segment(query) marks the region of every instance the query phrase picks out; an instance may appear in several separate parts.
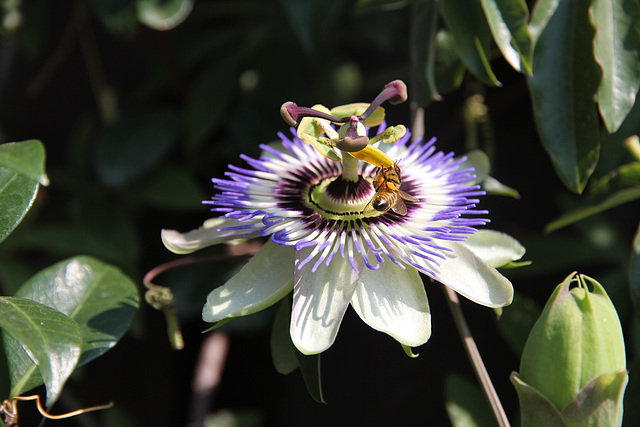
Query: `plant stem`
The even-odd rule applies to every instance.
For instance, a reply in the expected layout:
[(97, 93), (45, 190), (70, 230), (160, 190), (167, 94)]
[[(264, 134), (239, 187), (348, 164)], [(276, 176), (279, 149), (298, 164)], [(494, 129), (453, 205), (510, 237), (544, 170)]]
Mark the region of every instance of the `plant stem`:
[(347, 181), (357, 182), (359, 178), (358, 173), (358, 168), (359, 160), (348, 153), (343, 151), (343, 167), (342, 178)]
[(203, 342), (194, 375), (192, 390), (192, 399), (188, 427), (201, 427), (205, 426), (205, 418), (210, 411), (214, 403), (213, 398), (215, 397), (220, 385), (229, 349), (229, 338), (223, 333), (218, 331), (208, 336)]
[(467, 324), (461, 309), (457, 293), (446, 286), (443, 286), (455, 323), (464, 345), (468, 356), (478, 379), (489, 402), (497, 422), (500, 427), (509, 427), (510, 424), (497, 394), (493, 386), (492, 382), (483, 362), (480, 354)]

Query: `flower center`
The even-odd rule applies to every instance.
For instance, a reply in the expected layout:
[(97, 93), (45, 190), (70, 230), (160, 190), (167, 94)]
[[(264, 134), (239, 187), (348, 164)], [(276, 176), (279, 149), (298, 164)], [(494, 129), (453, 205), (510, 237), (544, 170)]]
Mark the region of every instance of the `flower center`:
[(343, 220), (361, 219), (365, 217), (363, 211), (373, 195), (374, 191), (370, 178), (359, 176), (357, 181), (353, 181), (345, 179), (341, 176), (326, 179), (316, 184), (310, 186), (308, 190), (308, 198), (307, 202), (309, 207), (327, 219), (334, 220), (338, 219)]

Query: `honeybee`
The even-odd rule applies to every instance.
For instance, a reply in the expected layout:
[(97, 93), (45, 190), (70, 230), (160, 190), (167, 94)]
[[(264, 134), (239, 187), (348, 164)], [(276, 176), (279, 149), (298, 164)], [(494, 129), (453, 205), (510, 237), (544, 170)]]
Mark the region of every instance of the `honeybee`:
[(418, 202), (419, 199), (401, 190), (400, 187), (402, 182), (400, 169), (396, 162), (391, 167), (380, 167), (377, 172), (373, 182), (373, 185), (376, 192), (363, 211), (365, 214), (373, 211), (386, 212), (390, 209), (397, 214), (404, 216), (407, 212), (407, 207), (403, 200)]

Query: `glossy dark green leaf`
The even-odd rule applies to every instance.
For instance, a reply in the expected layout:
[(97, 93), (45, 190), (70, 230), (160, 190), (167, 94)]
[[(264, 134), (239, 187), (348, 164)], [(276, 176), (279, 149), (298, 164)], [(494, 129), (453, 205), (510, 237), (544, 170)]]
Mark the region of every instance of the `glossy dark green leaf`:
[(413, 66), (413, 70), (416, 75), (417, 91), (419, 95), (418, 104), (424, 106), (435, 100), (440, 100), (441, 97), (436, 86), (435, 72), (436, 66), (436, 44), (437, 24), (439, 16), (437, 2), (433, 1), (420, 1), (412, 5), (412, 11), (413, 17), (411, 21), (411, 51)]
[(591, 12), (597, 29), (594, 44), (595, 56), (603, 71), (602, 79), (598, 91), (598, 105), (600, 113), (609, 132), (613, 133), (618, 129), (632, 108), (640, 85), (640, 4), (635, 0), (595, 0), (592, 5)]
[(560, 3), (537, 41), (533, 62), (533, 76), (529, 81), (538, 132), (544, 146), (551, 158), (557, 174), (568, 188), (574, 192), (581, 193), (597, 162), (599, 153), (599, 121), (594, 100), (600, 78), (600, 71), (593, 56), (593, 41), (594, 31), (589, 19), (589, 0), (568, 0)]
[(45, 186), (49, 184), (49, 180), (44, 170), (45, 156), (45, 150), (43, 144), (37, 140), (28, 140), (23, 142), (8, 143), (0, 145), (0, 167), (8, 168), (26, 177), (36, 181)]
[(521, 427), (537, 427), (541, 426), (550, 427), (569, 427), (556, 407), (537, 390), (520, 379), (517, 373), (513, 372), (510, 378), (512, 383), (516, 389), (520, 403), (521, 423)]
[(62, 312), (77, 322), (84, 341), (79, 365), (82, 365), (99, 356), (114, 346), (127, 330), (134, 315), (139, 306), (139, 298), (136, 284), (118, 269), (91, 257), (81, 256), (65, 260), (45, 269), (30, 279), (17, 291), (16, 296), (33, 300)]
[(271, 353), (275, 369), (282, 374), (289, 374), (299, 367), (298, 359), (296, 355), (297, 350), (295, 349), (290, 336), (290, 323), (292, 300), (290, 296), (282, 299), (280, 303), (273, 322), (271, 336)]
[(589, 426), (600, 426), (613, 427), (622, 425), (623, 401), (624, 392), (628, 382), (628, 373), (626, 370), (621, 372), (600, 375), (585, 385), (574, 399), (566, 407), (562, 409), (562, 414), (568, 426), (574, 427)]
[(621, 190), (613, 194), (597, 205), (590, 205), (581, 207), (573, 210), (565, 214), (548, 224), (545, 229), (546, 232), (551, 232), (581, 220), (609, 209), (635, 200), (640, 199), (640, 187), (633, 187)]
[(558, 7), (560, 0), (538, 0), (533, 7), (529, 24), (529, 29), (534, 46), (535, 46), (540, 35), (544, 30), (546, 26)]
[(454, 91), (461, 86), (464, 77), (465, 67), (458, 54), (454, 39), (450, 32), (442, 28), (437, 31), (435, 48), (436, 48), (434, 77), (436, 84), (436, 88), (439, 93), (446, 93)]
[(172, 109), (156, 109), (125, 115), (118, 122), (104, 130), (97, 139), (93, 157), (93, 161), (98, 175), (102, 182), (112, 187), (121, 187), (133, 180), (147, 173), (157, 165), (168, 153), (177, 136), (178, 128), (177, 114)]
[(457, 374), (449, 374), (445, 380), (445, 392), (446, 408), (449, 418), (453, 427), (477, 427), (490, 426), (495, 424), (495, 420), (486, 398), (477, 384)]
[(533, 49), (532, 39), (527, 24), (529, 17), (528, 9), (524, 0), (480, 0), (494, 39), (504, 57), (511, 66), (516, 70), (530, 75)]
[(636, 308), (636, 312), (640, 314), (640, 224), (634, 238), (632, 246), (631, 257), (629, 269), (629, 280), (631, 297)]
[(169, 30), (174, 28), (183, 23), (190, 14), (193, 8), (193, 4), (194, 0), (137, 0), (136, 4), (138, 20), (152, 29), (161, 30)]
[(2, 214), (0, 218), (0, 243), (8, 236), (22, 220), (30, 208), (36, 197), (39, 185), (48, 185), (48, 179), (44, 171), (45, 153), (42, 143), (36, 140), (29, 140), (21, 142), (4, 144), (0, 145), (0, 206), (2, 206)]
[(479, 2), (470, 2), (466, 0), (448, 0), (440, 3), (442, 14), (449, 30), (453, 36), (460, 57), (470, 71), (486, 84), (499, 86), (500, 84), (490, 66), (490, 51), (492, 39), (491, 32), (484, 15), (483, 10)]
[[(66, 381), (77, 365), (80, 355), (83, 341), (78, 324), (74, 320), (54, 309), (28, 299), (11, 297), (0, 297), (0, 326), (4, 331), (3, 337), (9, 365), (12, 386), (10, 396), (17, 396), (34, 387), (30, 379), (32, 375), (38, 377), (40, 385), (44, 380), (47, 390), (47, 405), (52, 404), (59, 396)], [(14, 346), (6, 346), (8, 339), (18, 344)]]
[[(16, 295), (45, 305), (67, 315), (77, 326), (81, 340), (81, 352), (78, 367), (98, 357), (116, 344), (126, 331), (139, 303), (136, 285), (117, 269), (92, 258), (85, 256), (68, 259), (43, 270), (30, 279), (17, 291)], [(36, 367), (21, 349), (17, 342), (9, 337), (4, 337), (4, 345), (10, 355), (9, 365), (12, 372), (18, 372), (25, 391), (43, 383)]]

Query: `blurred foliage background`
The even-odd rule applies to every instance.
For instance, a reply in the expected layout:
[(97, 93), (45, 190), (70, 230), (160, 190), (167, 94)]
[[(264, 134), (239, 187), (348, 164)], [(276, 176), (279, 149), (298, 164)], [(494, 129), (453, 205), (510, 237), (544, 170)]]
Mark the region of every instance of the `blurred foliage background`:
[[(278, 111), (281, 103), (291, 100), (302, 105), (368, 102), (391, 80), (403, 79), (409, 87), (410, 102), (386, 110), (388, 124), (422, 122), (425, 136), (437, 136), (439, 149), (459, 153), (481, 147), (491, 158), (492, 176), (517, 191), (517, 196), (485, 196), (480, 207), (490, 210), (491, 228), (512, 234), (526, 247), (531, 266), (505, 272), (516, 288), (516, 299), (498, 324), (491, 311), (463, 302), (472, 330), (509, 415), (517, 419), (517, 397), (507, 377), (515, 370), (529, 329), (554, 287), (575, 269), (600, 281), (614, 301), (625, 329), (630, 367), (637, 358), (637, 316), (629, 294), (631, 250), (640, 210), (637, 193), (632, 193), (615, 208), (551, 232), (548, 224), (575, 207), (599, 206), (618, 191), (640, 188), (637, 161), (623, 144), (640, 126), (640, 107), (621, 117), (613, 129), (598, 118), (591, 92), (574, 98), (573, 129), (584, 128), (602, 149), (594, 162), (579, 166), (575, 182), (561, 173), (565, 166), (551, 161), (547, 122), (553, 120), (539, 103), (557, 57), (540, 55), (542, 65), (524, 51), (521, 73), (506, 61), (491, 38), (482, 10), (463, 1), (225, 0), (29, 0), (2, 0), (2, 37), (0, 41), (0, 142), (40, 139), (45, 145), (50, 186), (41, 189), (32, 211), (0, 248), (0, 283), (3, 295), (12, 295), (20, 284), (43, 268), (69, 256), (87, 254), (118, 266), (138, 283), (151, 268), (177, 258), (161, 245), (160, 228), (190, 230), (210, 216), (201, 202), (213, 194), (210, 178), (222, 175), (228, 163), (240, 164), (238, 154), (259, 155), (258, 144), (275, 140), (277, 132), (289, 132)], [(211, 425), (276, 425), (280, 426), (421, 423), (448, 425), (452, 414), (474, 412), (479, 426), (487, 412), (439, 288), (427, 283), (433, 318), (433, 335), (416, 360), (408, 358), (392, 339), (363, 326), (352, 312), (348, 312), (335, 345), (321, 357), (326, 405), (316, 404), (306, 393), (300, 373), (281, 377), (271, 366), (269, 353), (270, 311), (235, 320), (221, 330), (231, 342), (221, 385), (212, 398), (210, 410), (218, 415)], [(173, 351), (167, 341), (163, 314), (143, 305), (130, 332), (115, 349), (77, 372), (65, 388), (59, 411), (114, 400), (116, 408), (51, 425), (187, 425), (192, 407), (191, 384), (206, 326), (199, 317), (206, 293), (223, 282), (241, 263), (222, 259), (213, 263), (185, 266), (162, 275), (157, 282), (174, 290), (185, 339), (185, 350)], [(458, 36), (461, 27), (485, 47), (486, 62), (470, 63)], [(626, 399), (626, 417), (638, 417), (633, 371)], [(225, 255), (225, 248), (211, 248), (208, 255)], [(562, 123), (550, 126), (563, 139)], [(558, 76), (568, 64), (555, 63)], [(578, 9), (590, 3), (575, 1)]]

